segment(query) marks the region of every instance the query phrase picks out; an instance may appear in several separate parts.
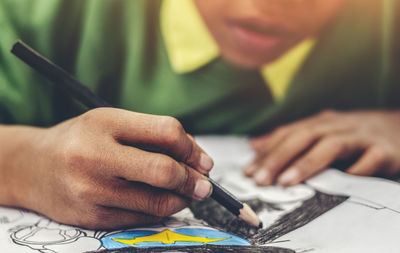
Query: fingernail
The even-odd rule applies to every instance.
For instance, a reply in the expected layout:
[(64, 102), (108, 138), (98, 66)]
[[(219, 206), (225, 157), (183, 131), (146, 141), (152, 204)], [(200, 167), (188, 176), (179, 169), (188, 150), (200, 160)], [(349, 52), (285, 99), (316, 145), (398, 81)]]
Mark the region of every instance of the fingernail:
[(207, 154), (203, 153), (202, 153), (200, 157), (200, 166), (202, 170), (209, 171), (211, 170), (214, 164), (213, 161)]
[(283, 173), (278, 179), (278, 184), (285, 186), (290, 185), (291, 185), (297, 181), (300, 175), (298, 170), (294, 168), (292, 168)]
[(257, 166), (253, 164), (248, 165), (245, 169), (244, 172), (247, 176), (253, 175), (252, 174), (257, 170)]
[(198, 180), (196, 183), (194, 191), (194, 196), (196, 200), (203, 200), (210, 196), (212, 192), (212, 187), (211, 183), (207, 180)]
[(267, 185), (271, 183), (270, 172), (268, 170), (261, 168), (253, 177), (256, 183), (262, 185)]

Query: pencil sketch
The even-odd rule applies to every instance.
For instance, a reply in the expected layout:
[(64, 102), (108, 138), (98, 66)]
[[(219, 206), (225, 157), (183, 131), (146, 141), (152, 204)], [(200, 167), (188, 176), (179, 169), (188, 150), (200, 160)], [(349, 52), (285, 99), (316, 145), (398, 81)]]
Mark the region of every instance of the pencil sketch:
[(18, 210), (17, 212), (15, 209), (9, 208), (3, 208), (1, 213), (0, 214), (0, 224), (8, 224), (13, 223), (23, 218), (23, 211)]
[[(160, 248), (166, 249), (179, 247), (180, 251), (189, 250), (207, 251), (218, 250), (225, 250), (225, 252), (246, 252), (249, 247), (255, 250), (259, 246), (264, 245), (295, 229), (306, 224), (325, 212), (333, 208), (347, 199), (346, 197), (326, 194), (316, 191), (306, 186), (296, 188), (298, 190), (280, 188), (274, 189), (274, 194), (268, 194), (269, 199), (272, 195), (280, 196), (278, 198), (267, 201), (258, 198), (245, 201), (257, 212), (266, 225), (263, 229), (257, 230), (230, 213), (212, 199), (202, 202), (193, 203), (191, 207), (172, 217), (166, 219), (161, 223), (150, 227), (122, 230), (109, 232), (101, 231), (87, 231), (77, 228), (56, 223), (42, 217), (34, 224), (17, 226), (9, 230), (12, 241), (16, 244), (42, 252), (78, 252), (105, 250), (115, 250), (130, 247), (136, 248), (134, 252), (140, 252), (143, 248), (156, 251)], [(294, 252), (289, 249), (263, 246), (259, 252)]]
[(99, 240), (95, 238), (95, 233), (88, 233), (81, 229), (59, 224), (45, 218), (40, 218), (36, 223), (29, 225), (23, 225), (17, 226), (9, 230), (11, 239), (16, 244), (28, 247), (34, 250), (45, 253), (50, 253), (73, 252), (71, 251), (79, 252), (83, 252), (91, 250), (97, 250), (101, 248), (101, 244)]
[[(345, 213), (357, 207), (360, 214), (372, 211), (375, 218), (379, 213), (390, 212), (392, 218), (399, 217), (400, 212), (396, 209), (377, 203), (362, 196), (326, 193), (315, 189), (315, 182), (290, 188), (272, 187), (253, 190), (248, 184), (252, 184), (251, 180), (243, 178), (239, 181), (228, 179), (218, 180), (247, 203), (255, 210), (265, 224), (264, 228), (260, 230), (253, 228), (237, 218), (211, 199), (201, 203), (193, 203), (190, 207), (156, 225), (147, 227), (114, 231), (89, 231), (56, 223), (31, 213), (5, 208), (0, 208), (0, 214), (10, 220), (14, 217), (18, 217), (18, 224), (8, 230), (11, 239), (13, 243), (42, 253), (99, 251), (104, 252), (128, 252), (123, 249), (129, 247), (129, 252), (189, 252), (272, 252), (292, 253), (294, 249), (287, 246), (293, 243), (293, 238), (290, 234), (309, 227), (308, 224), (328, 212), (335, 214), (337, 207), (351, 206)], [(36, 222), (28, 224), (20, 223), (28, 215), (36, 218)], [(312, 247), (298, 247), (295, 252), (308, 252), (316, 249)], [(339, 216), (342, 221), (344, 216)], [(345, 181), (346, 177), (340, 180)]]
[(33, 250), (44, 253), (69, 252), (77, 252), (96, 251), (100, 249), (118, 249), (128, 247), (153, 248), (163, 246), (200, 246), (205, 244), (226, 245), (251, 245), (248, 241), (237, 236), (225, 233), (207, 226), (203, 221), (195, 219), (188, 209), (186, 209), (173, 217), (167, 218), (162, 222), (156, 225), (144, 228), (138, 228), (126, 230), (110, 231), (89, 231), (56, 223), (47, 219), (42, 217), (38, 217), (38, 221), (32, 224), (24, 224), (16, 226), (8, 230), (11, 239), (15, 244), (28, 247)]
[(316, 191), (313, 197), (302, 202), (301, 205), (293, 210), (286, 205), (266, 202), (259, 199), (255, 199), (246, 201), (260, 217), (263, 222), (271, 223), (262, 229), (258, 230), (247, 224), (230, 213), (213, 200), (207, 200), (208, 203), (204, 204), (197, 203), (191, 206), (191, 210), (197, 218), (205, 220), (209, 224), (224, 231), (238, 235), (249, 240), (255, 245), (264, 245), (271, 242), (285, 234), (305, 225), (319, 216), (345, 201), (349, 197), (343, 196), (338, 196), (326, 194)]
[(167, 247), (141, 248), (126, 248), (118, 250), (104, 250), (99, 252), (106, 253), (137, 253), (160, 252), (164, 252), (177, 253), (175, 252), (183, 253), (187, 252), (188, 253), (205, 253), (209, 252), (230, 253), (237, 253), (235, 252), (244, 253), (295, 253), (295, 251), (288, 249), (276, 247), (254, 246), (232, 246), (216, 245), (212, 245), (208, 244), (203, 246), (189, 246), (191, 247), (180, 246), (165, 248)]
[[(174, 217), (169, 218), (160, 225), (152, 227), (150, 231), (148, 227), (147, 230), (137, 229), (121, 231), (111, 233), (102, 238), (103, 245), (106, 249), (100, 252), (192, 252), (254, 252), (277, 253), (294, 253), (293, 250), (277, 247), (252, 245), (249, 241), (235, 235), (223, 232), (209, 226), (202, 220), (194, 218), (192, 212), (188, 209), (186, 209)], [(122, 236), (128, 239), (123, 243), (136, 244), (137, 247), (127, 249), (125, 245), (118, 245)], [(187, 241), (183, 240), (181, 235), (190, 236)], [(154, 241), (149, 240), (149, 237), (159, 237)], [(172, 244), (175, 238), (181, 241)], [(173, 231), (165, 231), (166, 226), (170, 229)], [(168, 232), (168, 238), (162, 236)], [(146, 241), (146, 244), (141, 244), (141, 241)], [(114, 245), (117, 249), (112, 249)], [(203, 242), (210, 241), (207, 243)]]
[(196, 219), (188, 208), (173, 216), (165, 219), (164, 221), (156, 225), (144, 228), (139, 228), (115, 231), (105, 234), (101, 239), (103, 247), (107, 249), (117, 249), (126, 247), (151, 248), (170, 246), (201, 246), (206, 244), (219, 245), (251, 245), (247, 240), (231, 234), (218, 230), (207, 225), (204, 221)]
[[(331, 170), (325, 172), (304, 184), (288, 188), (276, 186), (266, 187), (257, 187), (252, 180), (244, 177), (240, 172), (243, 166), (251, 157), (244, 148), (244, 143), (241, 139), (239, 143), (232, 142), (229, 156), (214, 154), (216, 165), (212, 177), (244, 202), (248, 203), (256, 212), (264, 224), (264, 228), (258, 230), (244, 223), (211, 199), (201, 203), (196, 202), (177, 214), (167, 218), (157, 225), (113, 231), (92, 231), (56, 223), (34, 213), (11, 208), (0, 207), (0, 248), (6, 252), (37, 252), (48, 253), (81, 252), (241, 252), (266, 252), (270, 253), (341, 252), (365, 252), (397, 252), (389, 250), (397, 248), (397, 236), (400, 225), (400, 201), (392, 197), (400, 195), (400, 185), (376, 179), (359, 178)], [(220, 143), (229, 143), (215, 140), (216, 149), (220, 150)], [(343, 245), (350, 245), (348, 251)], [(374, 247), (378, 243), (380, 248)], [(381, 247), (387, 250), (380, 251)]]

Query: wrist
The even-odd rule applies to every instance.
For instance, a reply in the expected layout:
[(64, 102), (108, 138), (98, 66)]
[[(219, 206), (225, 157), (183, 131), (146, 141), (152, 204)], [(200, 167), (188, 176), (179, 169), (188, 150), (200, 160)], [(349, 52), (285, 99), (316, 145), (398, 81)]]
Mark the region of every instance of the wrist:
[(36, 159), (38, 158), (35, 151), (35, 143), (39, 138), (40, 128), (21, 126), (8, 126), (0, 125), (0, 143), (3, 143), (0, 147), (0, 205), (14, 206), (27, 208), (26, 203), (27, 194), (31, 185), (32, 179), (28, 169), (35, 167)]

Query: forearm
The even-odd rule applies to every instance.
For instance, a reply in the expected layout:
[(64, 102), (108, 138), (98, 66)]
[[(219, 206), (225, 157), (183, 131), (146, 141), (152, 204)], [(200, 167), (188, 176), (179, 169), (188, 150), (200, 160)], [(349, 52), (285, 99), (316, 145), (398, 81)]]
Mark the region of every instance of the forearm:
[(21, 178), (29, 180), (29, 175), (26, 175), (26, 166), (32, 166), (31, 161), (31, 157), (35, 157), (34, 150), (34, 146), (39, 137), (40, 128), (12, 125), (8, 126), (4, 125), (0, 125), (0, 201), (0, 205), (17, 206), (22, 206), (21, 201), (21, 192), (24, 187), (28, 187)]

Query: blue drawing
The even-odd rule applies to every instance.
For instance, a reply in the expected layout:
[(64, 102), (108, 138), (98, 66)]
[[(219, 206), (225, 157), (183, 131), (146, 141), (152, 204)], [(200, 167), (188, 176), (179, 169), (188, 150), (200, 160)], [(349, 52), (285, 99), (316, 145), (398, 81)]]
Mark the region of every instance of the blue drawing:
[(136, 230), (120, 232), (105, 236), (101, 240), (103, 247), (107, 249), (115, 249), (129, 247), (138, 247), (142, 248), (153, 247), (190, 246), (195, 246), (207, 244), (220, 245), (230, 245), (247, 246), (251, 245), (248, 241), (240, 237), (213, 229), (195, 228), (180, 228), (172, 230), (166, 229), (161, 231), (151, 230)]

